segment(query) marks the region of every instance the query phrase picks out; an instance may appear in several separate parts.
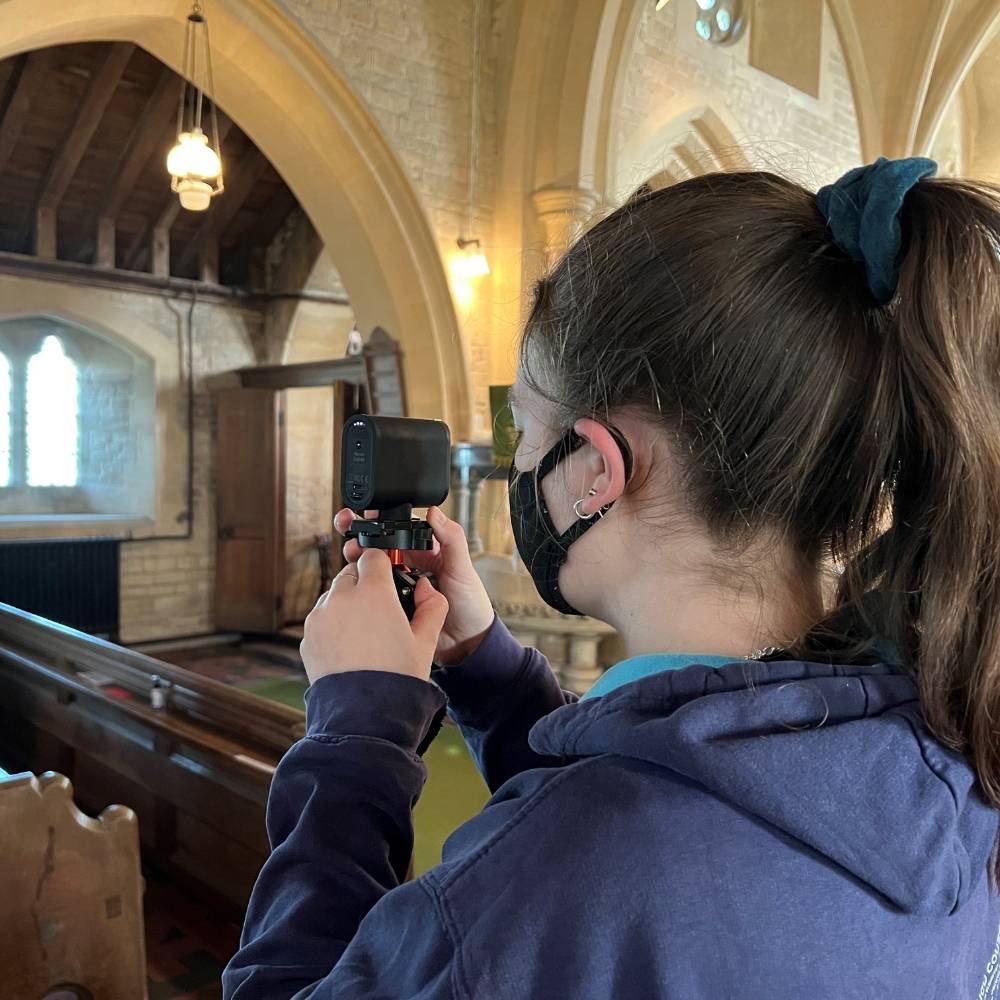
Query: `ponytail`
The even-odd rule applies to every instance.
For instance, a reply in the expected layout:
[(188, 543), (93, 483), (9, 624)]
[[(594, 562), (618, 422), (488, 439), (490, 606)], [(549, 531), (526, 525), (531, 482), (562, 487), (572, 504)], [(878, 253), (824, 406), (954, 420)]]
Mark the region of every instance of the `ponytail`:
[[(1000, 810), (1000, 195), (989, 187), (965, 182), (924, 180), (909, 193), (903, 223), (906, 251), (882, 360), (896, 369), (881, 384), (897, 394), (890, 466), (885, 472), (891, 527), (844, 572), (840, 601), (855, 601), (863, 591), (879, 588), (884, 598), (884, 627), (915, 668), (923, 712), (930, 728), (944, 744), (969, 756), (986, 799)], [(995, 874), (1000, 881), (1000, 857)]]

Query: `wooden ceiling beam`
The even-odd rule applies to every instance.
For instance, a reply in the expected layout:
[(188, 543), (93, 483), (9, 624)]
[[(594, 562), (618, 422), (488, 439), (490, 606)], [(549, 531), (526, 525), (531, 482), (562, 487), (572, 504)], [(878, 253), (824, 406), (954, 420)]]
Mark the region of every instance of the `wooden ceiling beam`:
[(101, 197), (97, 211), (97, 248), (95, 264), (109, 268), (115, 266), (115, 243), (117, 218), (141, 174), (158, 148), (164, 148), (170, 140), (170, 123), (175, 116), (178, 103), (178, 78), (171, 69), (165, 68), (158, 79), (155, 89), (140, 114), (139, 123), (107, 183)]
[(10, 71), (4, 83), (3, 92), (0, 96), (0, 124), (4, 121), (13, 102), (19, 90), (30, 53), (25, 52), (9, 60), (10, 64)]
[(282, 184), (269, 202), (262, 210), (258, 217), (246, 234), (246, 242), (252, 246), (268, 247), (273, 241), (293, 210), (298, 204), (295, 196), (287, 186)]
[(192, 260), (196, 253), (208, 258), (217, 257), (217, 249), (213, 250), (212, 243), (217, 244), (246, 202), (253, 189), (270, 164), (256, 147), (249, 143), (240, 158), (228, 170), (225, 181), (225, 189), (221, 195), (214, 199), (198, 232), (181, 255), (178, 265), (179, 270), (183, 270)]
[(114, 43), (95, 72), (73, 123), (60, 148), (54, 157), (45, 176), (37, 202), (36, 219), (36, 252), (38, 256), (54, 259), (56, 255), (56, 215), (58, 208), (93, 137), (99, 126), (105, 111), (135, 50), (135, 45), (128, 43)]
[(15, 68), (16, 80), (12, 74), (13, 89), (0, 112), (0, 173), (4, 170), (18, 142), (21, 132), (31, 110), (31, 98), (33, 92), (48, 69), (51, 57), (51, 50), (42, 50), (25, 54), (19, 64), (21, 68), (20, 73)]
[[(138, 264), (142, 255), (147, 248), (147, 241), (152, 240), (152, 258), (156, 258), (158, 254), (162, 257), (164, 246), (157, 247), (157, 243), (165, 244), (169, 266), (169, 232), (180, 210), (178, 195), (169, 190), (163, 201), (154, 221), (147, 220), (141, 229), (135, 233), (123, 257), (123, 269), (134, 270)], [(153, 267), (153, 274), (161, 273)], [(169, 273), (169, 269), (164, 273)]]

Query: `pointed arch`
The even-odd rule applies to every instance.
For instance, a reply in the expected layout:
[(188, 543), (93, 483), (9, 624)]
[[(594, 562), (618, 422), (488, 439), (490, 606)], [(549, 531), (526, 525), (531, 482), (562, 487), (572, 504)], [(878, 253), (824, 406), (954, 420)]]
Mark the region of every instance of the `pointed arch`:
[[(469, 431), (469, 368), (439, 248), (424, 210), (404, 170), (377, 123), (317, 43), (285, 11), (279, 0), (215, 0), (211, 9), (214, 71), (218, 101), (280, 172), (311, 219), (339, 268), (362, 330), (381, 325), (402, 341), (409, 402), (415, 415), (447, 418), (458, 438)], [(0, 58), (56, 44), (85, 41), (128, 41), (139, 45), (180, 73), (187, 6), (168, 0), (60, 0), (3, 0), (0, 4)]]
[(664, 186), (668, 183), (715, 171), (748, 169), (751, 164), (737, 140), (732, 129), (719, 111), (709, 106), (699, 105), (685, 108), (660, 123), (649, 123), (646, 128), (639, 130), (633, 140), (619, 152), (613, 188), (613, 198), (620, 202), (642, 183), (653, 181), (653, 188)]

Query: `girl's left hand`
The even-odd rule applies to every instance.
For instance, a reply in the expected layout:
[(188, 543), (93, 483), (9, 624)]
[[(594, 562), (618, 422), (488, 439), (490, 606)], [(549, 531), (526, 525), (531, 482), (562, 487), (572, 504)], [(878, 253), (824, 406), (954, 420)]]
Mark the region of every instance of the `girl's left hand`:
[(361, 670), (377, 670), (402, 674), (429, 680), (436, 643), (448, 611), (448, 601), (424, 578), (420, 579), (414, 593), (416, 610), (412, 621), (408, 621), (402, 609), (394, 585), (390, 560), (386, 552), (376, 549), (366, 549), (356, 563), (349, 563), (334, 580), (330, 590), (321, 597), (306, 619), (300, 651), (310, 683), (325, 675)]

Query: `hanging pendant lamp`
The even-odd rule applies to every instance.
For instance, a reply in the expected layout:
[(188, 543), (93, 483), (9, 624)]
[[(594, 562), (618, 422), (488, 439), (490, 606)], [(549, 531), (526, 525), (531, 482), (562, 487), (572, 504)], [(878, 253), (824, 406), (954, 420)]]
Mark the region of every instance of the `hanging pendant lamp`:
[[(167, 169), (172, 178), (171, 189), (178, 194), (182, 208), (193, 211), (204, 211), (209, 207), (212, 198), (224, 191), (223, 174), (208, 27), (200, 0), (194, 0), (192, 11), (187, 18), (182, 81), (178, 112), (177, 139), (167, 158)], [(207, 99), (209, 105), (207, 121), (204, 106)], [(209, 133), (204, 132), (203, 123), (209, 125)]]

